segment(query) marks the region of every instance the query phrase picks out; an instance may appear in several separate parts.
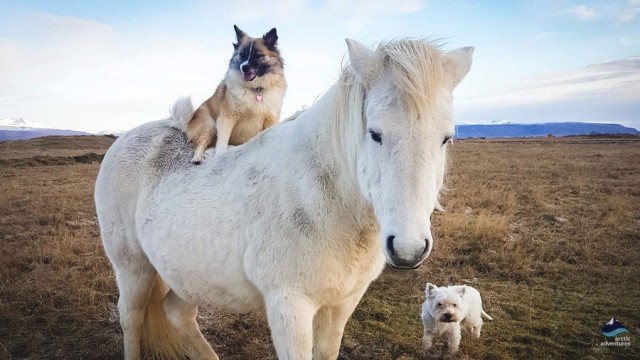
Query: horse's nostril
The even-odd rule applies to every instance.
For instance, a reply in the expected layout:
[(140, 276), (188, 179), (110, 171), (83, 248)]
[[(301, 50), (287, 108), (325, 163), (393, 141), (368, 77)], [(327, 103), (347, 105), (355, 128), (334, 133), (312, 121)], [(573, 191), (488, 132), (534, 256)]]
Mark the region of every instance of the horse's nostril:
[(430, 243), (429, 239), (425, 239), (424, 242), (425, 240), (425, 247), (421, 255), (423, 256), (423, 255), (429, 251), (430, 247)]
[(395, 257), (396, 255), (393, 242), (395, 238), (395, 236), (393, 235), (391, 235), (387, 237), (386, 242), (386, 246), (388, 251), (390, 255)]

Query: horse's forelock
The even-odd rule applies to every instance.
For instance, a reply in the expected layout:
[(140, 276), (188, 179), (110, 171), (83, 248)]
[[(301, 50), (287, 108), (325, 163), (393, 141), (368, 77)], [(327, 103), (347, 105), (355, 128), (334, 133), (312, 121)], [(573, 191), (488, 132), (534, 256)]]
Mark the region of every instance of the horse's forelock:
[(385, 70), (389, 72), (400, 99), (407, 110), (411, 119), (424, 119), (427, 112), (436, 105), (436, 93), (446, 85), (446, 79), (444, 66), (445, 60), (439, 44), (433, 41), (413, 39), (406, 39), (380, 44), (377, 51), (383, 54), (383, 58), (385, 62)]

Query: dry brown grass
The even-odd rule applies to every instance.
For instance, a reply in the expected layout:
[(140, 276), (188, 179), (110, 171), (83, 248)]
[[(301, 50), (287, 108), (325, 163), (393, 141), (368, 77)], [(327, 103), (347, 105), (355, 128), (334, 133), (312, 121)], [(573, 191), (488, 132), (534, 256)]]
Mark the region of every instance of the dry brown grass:
[[(447, 358), (442, 342), (426, 355), (420, 348), (422, 327), (419, 316), (426, 281), (438, 284), (468, 283), (482, 291), (486, 310), (496, 321), (486, 323), (480, 341), (463, 336), (460, 353), (454, 359), (567, 358), (593, 359), (612, 358), (636, 358), (640, 350), (640, 335), (637, 330), (640, 289), (640, 139), (590, 138), (554, 138), (530, 140), (458, 141), (453, 145), (447, 191), (442, 198), (447, 211), (433, 215), (435, 243), (433, 254), (419, 270), (404, 272), (388, 270), (372, 285), (348, 323), (341, 353), (341, 359), (390, 359)], [(98, 163), (85, 163), (72, 157), (104, 152), (113, 139), (102, 137), (54, 138), (0, 143), (0, 202), (0, 358), (67, 359), (109, 359), (121, 357), (121, 335), (115, 309), (117, 293), (111, 268), (101, 249), (92, 196)], [(199, 320), (205, 335), (224, 359), (274, 359), (274, 354), (263, 315), (238, 316), (206, 313)], [(630, 330), (631, 348), (607, 348), (598, 346), (604, 339), (598, 330), (613, 314)], [(40, 154), (52, 157), (46, 161), (35, 161)]]

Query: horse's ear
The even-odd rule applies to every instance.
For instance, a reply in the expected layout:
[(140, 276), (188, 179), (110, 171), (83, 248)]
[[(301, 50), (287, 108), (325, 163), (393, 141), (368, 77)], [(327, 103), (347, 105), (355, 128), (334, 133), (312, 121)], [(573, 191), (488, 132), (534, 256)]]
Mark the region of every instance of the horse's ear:
[(474, 47), (463, 47), (449, 52), (445, 55), (446, 59), (447, 68), (452, 72), (453, 78), (453, 86), (454, 88), (459, 84), (469, 71), (471, 67), (472, 61), (472, 56), (474, 51)]
[(379, 74), (379, 65), (377, 59), (376, 53), (364, 45), (352, 39), (345, 39), (347, 44), (350, 62), (353, 69), (360, 80), (369, 88), (377, 78)]

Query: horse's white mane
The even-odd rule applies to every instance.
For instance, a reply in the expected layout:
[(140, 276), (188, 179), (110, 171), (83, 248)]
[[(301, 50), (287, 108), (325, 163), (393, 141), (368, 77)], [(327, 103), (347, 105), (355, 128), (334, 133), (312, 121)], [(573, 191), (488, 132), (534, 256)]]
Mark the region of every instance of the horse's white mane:
[[(438, 88), (443, 86), (445, 80), (444, 65), (444, 57), (439, 45), (432, 41), (421, 39), (401, 39), (379, 44), (375, 50), (381, 71), (390, 74), (399, 99), (403, 104), (410, 118), (425, 121), (429, 111), (436, 104), (435, 96)], [(333, 111), (331, 115), (332, 127), (333, 150), (341, 166), (352, 173), (354, 180), (357, 166), (357, 154), (363, 143), (366, 131), (363, 113), (364, 109), (365, 86), (358, 78), (348, 63), (343, 68), (339, 81), (328, 94), (334, 93), (336, 97)]]

